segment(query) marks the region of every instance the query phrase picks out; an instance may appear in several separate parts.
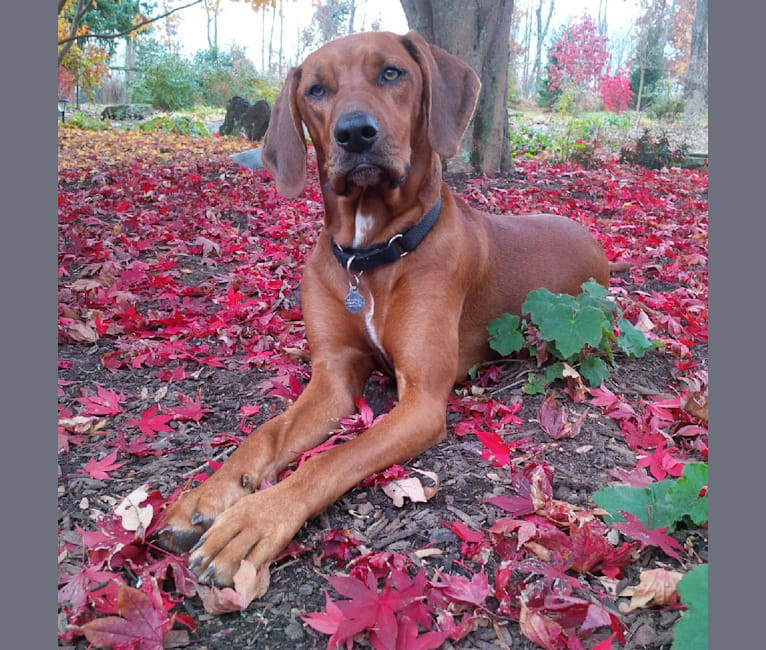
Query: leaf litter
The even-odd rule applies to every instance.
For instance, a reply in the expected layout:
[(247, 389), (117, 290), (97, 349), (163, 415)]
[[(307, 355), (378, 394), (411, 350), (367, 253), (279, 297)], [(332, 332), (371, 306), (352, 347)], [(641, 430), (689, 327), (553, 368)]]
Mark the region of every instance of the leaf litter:
[[(247, 611), (213, 618), (203, 612), (198, 588), (184, 561), (150, 544), (162, 511), (184, 484), (205, 478), (242, 438), (297, 396), (310, 375), (298, 298), (301, 268), (318, 232), (322, 213), (313, 157), (308, 161), (312, 181), (298, 201), (279, 198), (268, 175), (237, 170), (227, 158), (242, 142), (147, 134), (126, 142), (113, 135), (66, 130), (60, 136), (59, 201), (59, 637), (82, 648), (87, 634), (118, 634), (128, 626), (133, 637), (97, 637), (111, 647), (221, 644), (231, 647), (318, 647), (327, 639), (347, 643), (361, 633), (376, 647), (482, 647), (488, 642), (521, 647), (611, 647), (645, 628), (666, 629), (678, 616), (670, 588), (627, 613), (608, 591), (609, 580), (634, 585), (649, 570), (685, 573), (707, 559), (707, 531), (697, 518), (671, 535), (628, 521), (635, 542), (619, 540), (589, 497), (615, 474), (638, 482), (674, 479), (692, 461), (707, 460), (707, 174), (680, 170), (654, 172), (612, 163), (594, 171), (518, 160), (515, 177), (503, 180), (451, 178), (468, 202), (494, 213), (547, 211), (567, 214), (592, 229), (611, 259), (631, 264), (613, 280), (612, 291), (626, 318), (664, 347), (640, 360), (621, 359), (601, 389), (582, 389), (571, 376), (562, 381), (563, 393), (589, 402), (589, 409), (567, 404), (566, 424), (544, 395), (523, 395), (518, 375), (535, 370), (535, 359), (484, 366), (471, 385), (455, 388), (448, 404), (448, 440), (408, 464), (370, 478), (305, 526), (272, 570), (269, 592), (244, 567), (243, 586), (229, 594), (229, 607)], [(368, 384), (357, 414), (345, 419), (322, 449), (352, 438), (390, 410), (396, 394), (391, 382), (376, 374)], [(411, 479), (434, 491), (426, 501), (395, 506), (383, 491), (386, 486)], [(439, 480), (412, 475), (431, 471)]]

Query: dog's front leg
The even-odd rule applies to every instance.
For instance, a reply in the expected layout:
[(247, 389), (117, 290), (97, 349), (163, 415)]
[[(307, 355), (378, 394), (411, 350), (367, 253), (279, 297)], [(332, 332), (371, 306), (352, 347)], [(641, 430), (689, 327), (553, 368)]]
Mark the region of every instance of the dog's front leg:
[(182, 496), (166, 513), (163, 526), (158, 535), (158, 544), (176, 552), (187, 552), (219, 515), (243, 497), (258, 489), (263, 478), (272, 478), (302, 452), (319, 444), (337, 424), (338, 419), (354, 412), (354, 397), (361, 394), (366, 378), (371, 370), (372, 361), (358, 350), (335, 348), (314, 360), (312, 378), (296, 402), (282, 414), (270, 420), (250, 434), (225, 462), (206, 482)]
[(356, 438), (310, 459), (291, 475), (275, 486), (243, 498), (219, 516), (203, 536), (200, 545), (191, 555), (190, 564), (202, 581), (229, 586), (242, 560), (248, 560), (259, 570), (266, 567), (288, 543), (308, 518), (317, 514), (366, 477), (393, 464), (405, 462), (444, 438), (446, 431), (446, 402), (455, 378), (458, 357), (457, 324), (458, 307), (429, 304), (428, 312), (415, 306), (403, 312), (408, 315), (407, 321), (398, 323), (386, 347), (394, 362), (400, 401), (398, 405), (381, 421)]

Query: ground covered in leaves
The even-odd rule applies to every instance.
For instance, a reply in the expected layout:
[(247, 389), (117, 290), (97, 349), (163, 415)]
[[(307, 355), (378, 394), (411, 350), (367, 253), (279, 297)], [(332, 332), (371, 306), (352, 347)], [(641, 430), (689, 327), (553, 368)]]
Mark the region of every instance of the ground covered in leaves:
[[(205, 479), (244, 437), (294, 399), (311, 375), (298, 297), (301, 268), (321, 226), (322, 208), (312, 159), (310, 184), (298, 200), (280, 198), (268, 174), (238, 169), (227, 156), (248, 146), (244, 141), (111, 131), (97, 133), (68, 129), (59, 133), (59, 644), (96, 647), (321, 648), (336, 641), (395, 648), (669, 648), (682, 609), (675, 588), (679, 578), (708, 559), (705, 519), (666, 529), (640, 521), (612, 524), (591, 498), (598, 489), (611, 484), (644, 487), (679, 478), (687, 466), (707, 459), (707, 174), (691, 170), (650, 171), (607, 161), (597, 170), (519, 160), (514, 174), (501, 180), (452, 178), (464, 198), (486, 211), (509, 214), (542, 211), (565, 214), (591, 228), (613, 260), (631, 265), (613, 277), (611, 293), (629, 320), (662, 346), (639, 360), (617, 356), (610, 377), (599, 389), (584, 387), (577, 375), (553, 384), (545, 396), (522, 391), (538, 364), (534, 358), (513, 358), (480, 368), (475, 381), (455, 388), (448, 404), (448, 440), (405, 465), (370, 478), (304, 527), (273, 569), (270, 590), (244, 611), (217, 616), (205, 612), (184, 558), (166, 554), (150, 542), (164, 506), (183, 487)], [(395, 404), (395, 385), (377, 374), (370, 381), (356, 415), (340, 422), (331, 445), (358, 434)]]

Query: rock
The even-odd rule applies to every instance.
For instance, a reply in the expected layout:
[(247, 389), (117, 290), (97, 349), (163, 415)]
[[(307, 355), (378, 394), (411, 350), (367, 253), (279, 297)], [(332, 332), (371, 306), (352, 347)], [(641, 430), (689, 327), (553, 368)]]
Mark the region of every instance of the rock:
[(650, 623), (643, 623), (636, 631), (632, 638), (632, 643), (634, 647), (655, 647), (655, 643), (657, 638), (657, 633)]
[(304, 583), (299, 587), (298, 591), (301, 596), (308, 596), (312, 594), (314, 589), (312, 584), (308, 583)]
[(142, 120), (151, 114), (153, 108), (148, 104), (123, 104), (117, 105), (106, 106), (101, 113), (102, 119), (117, 120)]
[(304, 638), (304, 631), (301, 625), (294, 621), (285, 626), (284, 633), (287, 638), (293, 641), (298, 641)]
[(268, 126), (270, 118), (270, 106), (266, 100), (258, 100), (251, 106), (243, 97), (235, 96), (227, 102), (225, 119), (219, 130), (220, 135), (231, 135), (242, 133), (251, 141), (257, 141), (262, 140)]

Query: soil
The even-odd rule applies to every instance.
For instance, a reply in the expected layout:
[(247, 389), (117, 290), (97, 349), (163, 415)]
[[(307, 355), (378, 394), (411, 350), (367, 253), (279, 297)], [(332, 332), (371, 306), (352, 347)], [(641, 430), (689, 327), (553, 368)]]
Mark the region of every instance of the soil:
[[(314, 550), (315, 554), (284, 560), (273, 568), (270, 590), (243, 614), (207, 615), (198, 599), (185, 600), (176, 610), (191, 615), (199, 625), (189, 647), (203, 649), (288, 648), (304, 650), (327, 647), (327, 638), (301, 623), (300, 613), (324, 610), (325, 575), (337, 571), (334, 561), (318, 559), (321, 533), (330, 529), (347, 529), (369, 549), (407, 552), (433, 541), (444, 554), (427, 559), (430, 567), (450, 570), (460, 558), (460, 540), (440, 522), (460, 519), (474, 528), (490, 526), (501, 511), (482, 500), (502, 489), (490, 476), (493, 468), (481, 459), (478, 442), (452, 435), (458, 416), (449, 414), (447, 439), (413, 460), (410, 466), (438, 473), (441, 488), (428, 503), (407, 504), (399, 510), (378, 487), (356, 488), (329, 507), (324, 514), (304, 524), (295, 541)], [(260, 403), (259, 424), (284, 408), (279, 398), (264, 397), (258, 386), (267, 377), (259, 372), (205, 367), (196, 378), (184, 382), (184, 394), (202, 393), (205, 407), (211, 409), (199, 425), (192, 422), (173, 423), (174, 432), (156, 437), (156, 448), (176, 449), (162, 455), (132, 459), (113, 481), (105, 483), (77, 473), (90, 457), (102, 455), (106, 437), (95, 435), (60, 456), (58, 519), (61, 539), (79, 543), (78, 528), (92, 529), (94, 516), (113, 510), (115, 498), (146, 482), (168, 494), (185, 482), (190, 474), (205, 469), (205, 458), (224, 459), (219, 450), (210, 445), (211, 432), (238, 432), (240, 406)], [(546, 459), (554, 471), (554, 497), (586, 507), (594, 491), (610, 483), (609, 470), (616, 467), (633, 468), (637, 459), (624, 442), (614, 422), (591, 407), (578, 437), (552, 442), (536, 422), (537, 409), (544, 396), (524, 396), (524, 425), (515, 436), (530, 436), (547, 447)], [(156, 392), (169, 389), (149, 368), (109, 371), (100, 366), (99, 357), (111, 350), (108, 337), (92, 345), (60, 345), (60, 359), (73, 362), (71, 367), (60, 370), (59, 378), (79, 386), (99, 384), (130, 397), (123, 407), (135, 413), (153, 404)], [(666, 392), (672, 366), (668, 357), (651, 353), (642, 359), (620, 359), (606, 386), (631, 398)], [(624, 618), (632, 634), (626, 648), (669, 648), (678, 612), (641, 610)], [(522, 635), (516, 622), (497, 628), (481, 627), (454, 646), (447, 642), (444, 648), (533, 648), (537, 647)], [(498, 383), (488, 387), (494, 398), (509, 404), (521, 395), (521, 378), (535, 367), (533, 361), (505, 361)], [(394, 383), (381, 381), (369, 381), (364, 395), (376, 414), (388, 408), (395, 395)], [(657, 566), (650, 550), (626, 571), (625, 584), (636, 584), (640, 569)], [(190, 258), (186, 264), (196, 285), (214, 277), (216, 271)], [(707, 560), (707, 529), (691, 532), (697, 554)], [(65, 562), (79, 567), (81, 559), (74, 553)], [(460, 189), (465, 179), (456, 176), (447, 180)], [(627, 290), (632, 286), (629, 272), (620, 275)], [(517, 184), (517, 177), (498, 179), (498, 184)], [(569, 407), (579, 412), (586, 407), (568, 402)], [(697, 346), (695, 354), (705, 356), (705, 347)], [(74, 647), (86, 648), (88, 643), (81, 639)]]

